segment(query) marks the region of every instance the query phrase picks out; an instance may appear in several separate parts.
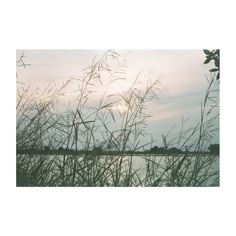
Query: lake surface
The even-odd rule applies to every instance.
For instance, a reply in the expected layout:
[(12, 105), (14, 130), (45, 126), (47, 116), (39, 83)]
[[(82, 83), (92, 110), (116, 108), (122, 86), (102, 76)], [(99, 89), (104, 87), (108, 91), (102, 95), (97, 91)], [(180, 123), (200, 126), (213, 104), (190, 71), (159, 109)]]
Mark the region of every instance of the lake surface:
[[(155, 170), (162, 172), (169, 166), (172, 165), (176, 167), (180, 161), (182, 157), (180, 156), (151, 156), (147, 157), (143, 156), (134, 156), (132, 160), (132, 165), (135, 171), (136, 169), (140, 175), (141, 176), (145, 176), (147, 168), (148, 163), (152, 164), (157, 167)], [(207, 185), (211, 185), (216, 179), (216, 175), (213, 174), (218, 172), (218, 178), (219, 176), (220, 169), (219, 156), (212, 157), (212, 159), (209, 155), (207, 156), (193, 156), (189, 157), (186, 161), (183, 162), (183, 169), (186, 169), (185, 166), (187, 162), (189, 165), (188, 170), (193, 171), (196, 167), (200, 169), (199, 174), (203, 174), (212, 175), (207, 181)]]
[[(67, 160), (75, 158), (79, 161), (88, 161), (88, 163), (99, 163), (100, 166), (105, 166), (110, 164), (114, 160), (118, 160), (110, 167), (115, 169), (119, 165), (117, 165), (122, 159), (122, 168), (127, 171), (129, 167), (132, 166), (132, 171), (140, 180), (144, 180), (151, 173), (152, 176), (156, 178), (164, 173), (168, 176), (172, 174), (175, 169), (178, 169), (178, 175), (186, 174), (186, 176), (192, 176), (197, 169), (200, 181), (201, 176), (207, 176), (207, 182), (204, 184), (207, 186), (216, 185), (218, 184), (214, 184), (217, 180), (219, 183), (219, 156), (205, 155), (194, 155), (186, 157), (179, 168), (181, 160), (184, 158), (184, 154), (179, 155), (166, 156), (162, 155), (151, 155), (143, 156), (145, 155), (127, 156), (118, 157), (116, 156), (91, 156), (86, 160), (84, 156), (76, 156), (78, 157), (71, 156), (67, 156)], [(63, 159), (63, 155), (53, 155), (51, 156), (47, 155), (43, 156), (35, 155), (30, 157), (37, 161), (41, 158), (55, 161), (55, 163), (62, 163)], [(28, 158), (27, 155), (22, 155)]]

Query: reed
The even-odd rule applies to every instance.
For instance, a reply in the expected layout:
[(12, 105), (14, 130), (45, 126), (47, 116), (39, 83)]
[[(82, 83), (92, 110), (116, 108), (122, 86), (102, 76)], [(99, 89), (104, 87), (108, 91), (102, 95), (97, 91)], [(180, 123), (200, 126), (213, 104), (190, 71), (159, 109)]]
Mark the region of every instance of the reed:
[[(146, 110), (149, 101), (157, 98), (162, 85), (159, 80), (149, 80), (147, 84), (140, 86), (142, 75), (138, 74), (130, 88), (124, 93), (116, 93), (110, 94), (110, 88), (115, 84), (125, 79), (126, 63), (115, 51), (109, 50), (100, 58), (95, 58), (89, 67), (85, 68), (83, 77), (69, 80), (57, 87), (48, 86), (43, 89), (33, 89), (18, 83), (17, 96), (16, 146), (17, 150), (16, 186), (142, 186), (219, 186), (219, 171), (212, 172), (212, 166), (217, 163), (219, 157), (208, 154), (200, 154), (194, 157), (187, 153), (181, 153), (171, 157), (170, 155), (156, 156), (150, 153), (145, 154), (146, 169), (142, 170), (132, 168), (136, 153), (153, 144), (153, 140), (143, 145), (142, 139), (147, 136), (146, 130), (148, 117)], [(214, 121), (220, 116), (214, 113), (218, 105), (213, 95), (216, 91), (212, 89), (215, 80), (213, 76), (210, 80), (202, 106), (199, 123), (195, 127), (186, 129), (184, 127), (186, 120), (182, 120), (182, 127), (174, 141), (180, 149), (188, 145), (199, 153), (203, 150), (206, 143), (215, 133)], [(72, 106), (66, 106), (63, 102), (68, 92), (73, 93), (75, 101)], [(162, 135), (164, 146), (170, 146), (167, 136)], [(95, 101), (93, 98), (98, 94), (101, 88), (100, 99)], [(38, 150), (39, 154), (35, 155), (34, 150)]]

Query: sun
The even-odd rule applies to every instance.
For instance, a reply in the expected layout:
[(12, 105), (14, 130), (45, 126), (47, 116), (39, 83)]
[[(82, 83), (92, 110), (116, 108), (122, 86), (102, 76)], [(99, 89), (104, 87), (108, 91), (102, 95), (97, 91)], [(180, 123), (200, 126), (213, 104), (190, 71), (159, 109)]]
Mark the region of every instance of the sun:
[(127, 105), (122, 103), (123, 104), (120, 103), (115, 105), (112, 107), (112, 110), (115, 112), (119, 112), (120, 114), (124, 114), (128, 112), (129, 109)]

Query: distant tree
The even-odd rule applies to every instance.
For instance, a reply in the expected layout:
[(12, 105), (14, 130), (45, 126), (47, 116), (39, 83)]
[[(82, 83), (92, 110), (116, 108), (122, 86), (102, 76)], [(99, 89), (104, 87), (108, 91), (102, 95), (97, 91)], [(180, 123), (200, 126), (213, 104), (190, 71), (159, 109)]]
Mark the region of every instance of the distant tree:
[(97, 146), (99, 147), (94, 147), (93, 150), (93, 152), (97, 153), (101, 153), (103, 151), (101, 146)]
[(211, 144), (208, 149), (209, 149), (210, 153), (215, 154), (219, 154), (220, 150), (219, 144)]
[(48, 146), (44, 146), (44, 150), (46, 151), (50, 151), (50, 147)]
[(173, 147), (168, 150), (170, 153), (180, 153), (182, 151), (178, 149), (179, 148)]
[(149, 152), (153, 153), (157, 153), (158, 152), (158, 148), (159, 147), (155, 146), (149, 150), (151, 151)]
[(158, 150), (159, 153), (166, 153), (167, 151), (168, 150), (164, 147), (160, 147)]
[(211, 69), (210, 72), (217, 72), (217, 80), (221, 79), (220, 78), (220, 50), (218, 49), (210, 51), (205, 49), (203, 50), (206, 56), (206, 61), (205, 59), (204, 64), (208, 64), (209, 62), (213, 60), (215, 65), (215, 68)]
[(64, 151), (64, 148), (63, 147), (59, 147), (58, 150), (59, 151)]

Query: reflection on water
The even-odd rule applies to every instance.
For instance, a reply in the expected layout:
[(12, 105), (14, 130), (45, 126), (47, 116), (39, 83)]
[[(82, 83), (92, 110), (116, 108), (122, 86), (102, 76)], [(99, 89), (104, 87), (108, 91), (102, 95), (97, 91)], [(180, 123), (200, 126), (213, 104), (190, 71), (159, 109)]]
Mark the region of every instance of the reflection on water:
[[(113, 186), (115, 181), (119, 181), (120, 186), (126, 185), (128, 180), (128, 186), (219, 186), (219, 156), (215, 156), (207, 154), (196, 155), (186, 154), (171, 155), (162, 156), (158, 155), (112, 156), (105, 155), (101, 156), (93, 155), (95, 156), (57, 155), (18, 155), (18, 163), (23, 163), (21, 159), (28, 161), (29, 159), (29, 166), (26, 161), (27, 168), (30, 166), (29, 170), (33, 172), (39, 168), (45, 167), (47, 178), (53, 177), (56, 182), (56, 186), (63, 185), (64, 178), (68, 178), (71, 182), (71, 178), (79, 180), (80, 179), (82, 186), (109, 186)], [(51, 164), (47, 166), (47, 162)]]
[[(163, 166), (165, 163), (167, 159), (175, 159), (179, 157), (180, 156), (157, 156), (159, 155), (146, 156), (136, 155), (138, 156), (133, 156), (132, 163), (133, 164), (133, 168), (137, 170), (137, 169), (144, 170), (145, 170), (146, 166), (146, 162), (149, 160)], [(219, 171), (219, 156), (217, 156), (211, 166), (211, 170), (214, 171)], [(194, 160), (199, 157), (193, 156), (190, 157)], [(130, 158), (131, 157), (127, 157), (126, 160), (129, 160)], [(199, 158), (203, 158), (205, 157), (201, 157)]]
[[(132, 163), (133, 169), (138, 171), (139, 175), (143, 177), (146, 175), (147, 168), (154, 165), (156, 167), (155, 171), (163, 172), (164, 171), (172, 164), (172, 169), (177, 167), (181, 160), (180, 159), (184, 157), (182, 156), (164, 156), (153, 155), (149, 156), (134, 156), (132, 159)], [(186, 165), (190, 165), (188, 167), (188, 173), (193, 172), (196, 168), (200, 168), (199, 174), (204, 174), (209, 175), (209, 177), (207, 181), (207, 185), (212, 185), (216, 178), (216, 174), (217, 172), (219, 176), (219, 156), (211, 156), (208, 155), (204, 156), (189, 156), (185, 161), (186, 163), (183, 162), (183, 166), (181, 167), (179, 171), (184, 168), (187, 169)], [(126, 160), (129, 161), (131, 157), (127, 157)]]

